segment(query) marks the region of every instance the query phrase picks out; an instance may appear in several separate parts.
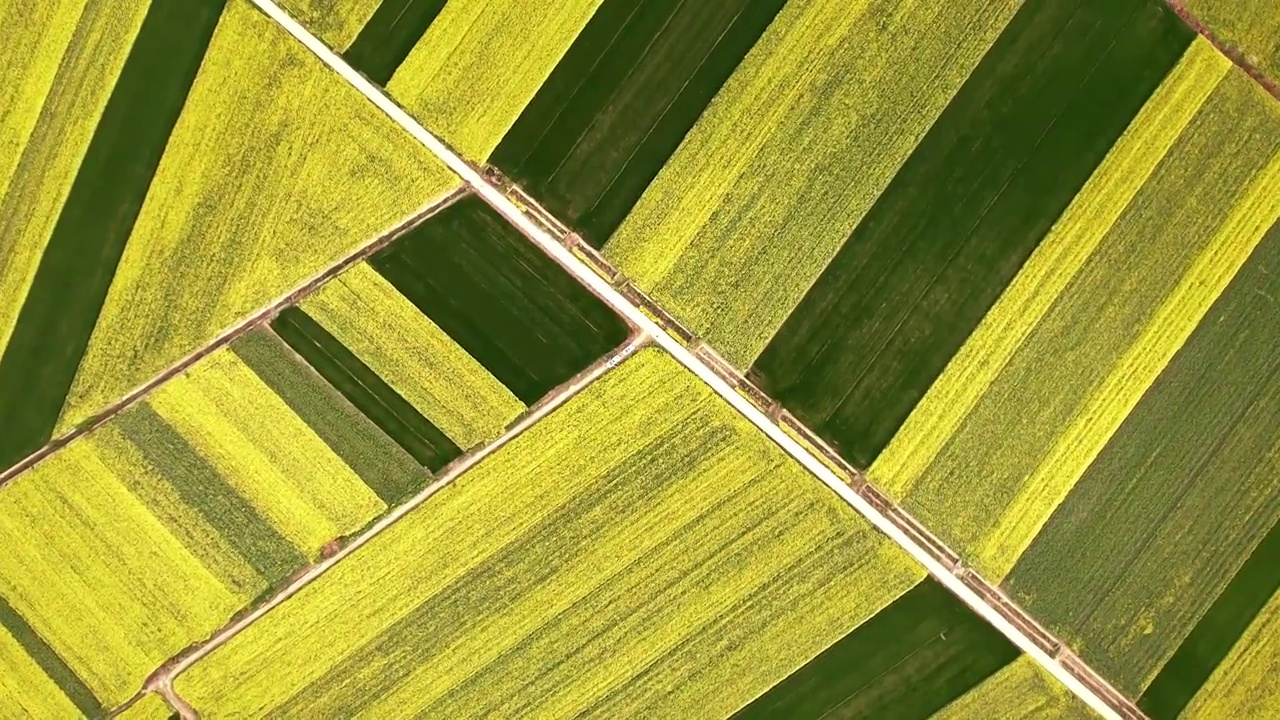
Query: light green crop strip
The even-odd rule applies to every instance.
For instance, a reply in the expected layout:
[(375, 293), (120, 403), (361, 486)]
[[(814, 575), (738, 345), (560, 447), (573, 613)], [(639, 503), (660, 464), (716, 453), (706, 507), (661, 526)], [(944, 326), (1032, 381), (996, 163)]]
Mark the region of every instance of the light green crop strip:
[(225, 623), (242, 604), (121, 483), (108, 463), (86, 442), (73, 443), (26, 472), (0, 490), (0, 544), (7, 549), (4, 562), (0, 564), (0, 592), (107, 706), (122, 703), (136, 692), (147, 675), (181, 649)]
[(1021, 655), (1012, 663), (932, 716), (931, 720), (1087, 720), (1096, 717), (1086, 705), (1027, 655)]
[(465, 450), (496, 438), (526, 408), (519, 399), (377, 272), (362, 262), (302, 301), (302, 308), (460, 447)]
[(0, 81), (7, 89), (0, 92), (0, 352), (7, 344), (41, 258), (100, 117), (147, 10), (147, 0), (35, 0), (31, 2), (5, 3), (0, 12)]
[(861, 220), (1015, 13), (1019, 3), (1011, 0), (906, 0), (902, 2), (817, 0), (788, 3), (713, 101), (604, 250), (630, 278), (740, 368), (751, 364)]
[(304, 554), (314, 557), (326, 542), (358, 529), (386, 506), (300, 418), (230, 351), (221, 351), (205, 359), (187, 374), (170, 380), (148, 399), (153, 408), (288, 540)]
[(441, 135), (459, 154), (473, 161), (484, 162), (555, 67), (602, 0), (557, 0), (552, 11), (544, 0), (449, 0), (387, 84), (388, 91), (426, 126)]
[(8, 718), (72, 718), (78, 716), (79, 710), (57, 685), (29, 655), (18, 641), (4, 627), (0, 627), (0, 716)]

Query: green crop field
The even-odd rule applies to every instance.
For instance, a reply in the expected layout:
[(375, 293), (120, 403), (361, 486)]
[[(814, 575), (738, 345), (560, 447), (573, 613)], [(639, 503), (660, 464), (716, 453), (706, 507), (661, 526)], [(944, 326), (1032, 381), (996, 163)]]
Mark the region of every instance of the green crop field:
[(370, 265), (523, 403), (531, 406), (552, 389), (566, 381), (625, 340), (630, 331), (622, 319), (540, 251), (478, 197), (468, 196), (448, 207), (370, 259)]
[(935, 581), (927, 578), (735, 715), (736, 720), (787, 718), (794, 720), (816, 720), (833, 717), (884, 718), (931, 717), (1017, 659), (1018, 651), (1010, 642)]
[(612, 234), (713, 97), (783, 5), (783, 0), (733, 0), (701, 3), (678, 0), (605, 0), (493, 153), (490, 162), (504, 171), (598, 249)]
[[(91, 0), (73, 27), (64, 51), (47, 42), (48, 58), (15, 71), (14, 83), (49, 86), (45, 98), (32, 91), (22, 116), (4, 130), (31, 155), (27, 162), (6, 155), (5, 229), (0, 245), (0, 273), (5, 291), (0, 325), (7, 340), (0, 362), (0, 415), (15, 409), (0, 442), (0, 464), (6, 468), (193, 352), (229, 327), (400, 221), (454, 184), (442, 167), (245, 0), (147, 3)], [(74, 11), (56, 14), (58, 29)]]
[(907, 590), (923, 573), (837, 501), (661, 351), (643, 350), (310, 586), (177, 679), (177, 690), (209, 715), (300, 717), (360, 714), (364, 716), (566, 716), (582, 711), (604, 716), (713, 717), (731, 713)]
[(1086, 720), (1096, 717), (1081, 700), (1070, 693), (1027, 656), (1021, 656), (933, 716), (934, 720)]

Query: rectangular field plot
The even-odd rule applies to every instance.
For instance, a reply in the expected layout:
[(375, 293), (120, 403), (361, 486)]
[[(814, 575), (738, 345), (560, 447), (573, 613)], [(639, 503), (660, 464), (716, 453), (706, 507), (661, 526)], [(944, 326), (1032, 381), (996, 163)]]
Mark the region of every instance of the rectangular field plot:
[[(56, 452), (0, 488), (0, 541), (7, 550), (0, 562), (0, 623), (84, 715), (119, 705), (139, 690), (144, 679), (183, 648), (210, 635), (240, 610), (319, 556), (327, 543), (361, 529), (387, 506), (378, 492), (401, 472), (404, 488), (417, 487), (427, 475), (388, 438), (376, 438), (377, 429), (352, 423), (353, 409), (341, 416), (340, 399), (300, 364), (265, 372), (260, 362), (252, 368), (231, 351), (223, 349), (161, 387), (143, 402)], [(12, 648), (5, 644), (2, 655), (20, 676), (38, 678), (32, 665), (10, 657)], [(360, 456), (346, 462), (356, 442)]]
[(1193, 34), (1161, 0), (1047, 0), (1023, 4), (773, 338), (751, 368), (757, 383), (858, 467), (868, 467), (1032, 253), (1190, 43)]
[(708, 718), (729, 716), (895, 600), (924, 577), (923, 571), (661, 351), (649, 348), (632, 357), (177, 678), (175, 687), (184, 698), (208, 716), (516, 717), (563, 716)]
[(715, 2), (685, 2), (681, 0), (605, 0), (490, 157), (490, 161), (598, 249), (608, 239), (711, 100), (784, 4), (784, 0), (726, 0)]
[(3, 30), (25, 62), (4, 63), (8, 102), (0, 142), (15, 149), (0, 161), (0, 374), (0, 467), (8, 468), (56, 436), (62, 435), (373, 239), (401, 223), (458, 182), (436, 159), (246, 0), (197, 0), (147, 3), (136, 0), (69, 0), (40, 6), (30, 25), (18, 18)]
[(1240, 55), (1268, 76), (1273, 83), (1280, 82), (1280, 6), (1270, 0), (1186, 0), (1185, 7), (1199, 19), (1221, 41), (1238, 51)]

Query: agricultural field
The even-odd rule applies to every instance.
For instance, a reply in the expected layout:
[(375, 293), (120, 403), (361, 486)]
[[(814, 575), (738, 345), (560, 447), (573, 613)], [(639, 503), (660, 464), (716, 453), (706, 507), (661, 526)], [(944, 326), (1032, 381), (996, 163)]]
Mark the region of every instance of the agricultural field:
[(488, 159), (598, 249), (609, 238), (711, 100), (784, 4), (783, 0), (733, 0), (711, 3), (693, 3), (676, 0), (605, 0)]
[(648, 348), (623, 363), (318, 580), (177, 678), (175, 689), (190, 703), (211, 716), (478, 716), (563, 716), (581, 712), (612, 717), (723, 717), (735, 711), (920, 581), (924, 572), (795, 465), (665, 354)]
[(5, 73), (21, 111), (4, 117), (4, 176), (0, 239), (0, 341), (0, 416), (6, 417), (6, 432), (0, 435), (0, 466), (7, 467), (98, 413), (246, 318), (410, 216), (457, 183), (440, 164), (245, 0), (169, 2), (87, 0), (46, 4), (50, 10), (6, 26), (25, 62), (6, 64)]
[(1214, 33), (1218, 39), (1266, 75), (1276, 86), (1280, 88), (1280, 6), (1271, 0), (1181, 0), (1179, 4), (1184, 7), (1201, 23)]
[(87, 704), (110, 708), (131, 698), (145, 677), (176, 652), (211, 633), (242, 608), (321, 555), (326, 543), (359, 530), (387, 506), (373, 489), (232, 351), (223, 349), (161, 387), (146, 400), (40, 462), (0, 488), (0, 537), (8, 550), (0, 568), (0, 613), (8, 630), (83, 713), (95, 715)]
[(1280, 708), (1280, 98), (1268, 79), (1280, 16), (1253, 0), (722, 0), (0, 0), (0, 424), (0, 717), (265, 717), (940, 718), (1262, 719)]

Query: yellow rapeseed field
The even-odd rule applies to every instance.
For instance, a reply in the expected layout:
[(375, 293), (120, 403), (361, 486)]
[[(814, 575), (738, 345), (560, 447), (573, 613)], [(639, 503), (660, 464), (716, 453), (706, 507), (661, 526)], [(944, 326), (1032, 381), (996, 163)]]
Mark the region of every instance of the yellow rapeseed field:
[(271, 302), (398, 223), (457, 183), (435, 158), (246, 0), (232, 0), (226, 7), (136, 223), (58, 425), (62, 432), (206, 343), (240, 319)]
[(496, 438), (525, 408), (519, 399), (368, 264), (356, 265), (303, 301), (301, 307), (463, 450)]
[(1096, 716), (1083, 702), (1027, 655), (1023, 655), (933, 716), (930, 720), (1088, 720)]
[(4, 627), (0, 625), (0, 716), (8, 718), (74, 718), (80, 713), (71, 700), (67, 698), (56, 684), (26, 652), (19, 642)]
[(187, 441), (292, 544), (307, 555), (315, 556), (326, 542), (357, 529), (386, 507), (382, 501), (257, 375), (232, 353), (223, 351), (206, 358), (191, 371), (170, 381), (149, 397), (148, 404)]
[(1275, 81), (1280, 81), (1280, 4), (1273, 0), (1186, 0), (1184, 5), (1223, 41), (1239, 49), (1245, 57)]
[(872, 205), (1016, 11), (1017, 0), (911, 0), (888, 4), (843, 0), (788, 3), (704, 113), (604, 250), (629, 277), (740, 368), (751, 364)]
[(181, 695), (209, 716), (514, 717), (575, 716), (674, 718), (726, 717), (920, 581), (923, 571), (661, 351), (647, 348), (628, 360), (332, 570), (177, 679)]
[(1092, 178), (870, 470), (871, 477), (993, 579), (1004, 576), (1227, 285), (1280, 212), (1280, 113), (1251, 81), (1202, 40), (1196, 40)]
[(72, 443), (0, 489), (0, 545), (6, 549), (0, 563), (0, 593), (107, 705), (121, 704), (137, 691), (143, 679), (176, 652), (220, 626), (242, 604), (127, 488), (121, 476), (130, 470), (87, 438)]
[(381, 3), (381, 0), (342, 0), (338, 2), (331, 0), (279, 0), (279, 5), (308, 29), (331, 47), (339, 51), (345, 50), (357, 36), (362, 28)]
[(126, 710), (115, 716), (117, 719), (128, 720), (167, 720), (174, 715), (174, 711), (160, 695), (152, 693), (148, 693), (137, 702)]
[(415, 116), (468, 160), (484, 162), (520, 114), (602, 1), (600, 0), (559, 0), (551, 12), (543, 0), (449, 0), (387, 85), (387, 90)]
[(109, 96), (147, 9), (147, 0), (52, 0), (48, 2), (0, 3), (0, 353), (7, 344), (49, 238)]
[(1180, 720), (1219, 720), (1223, 718), (1269, 718), (1280, 717), (1280, 687), (1275, 680), (1280, 671), (1280, 594), (1276, 594), (1265, 606), (1180, 716)]

